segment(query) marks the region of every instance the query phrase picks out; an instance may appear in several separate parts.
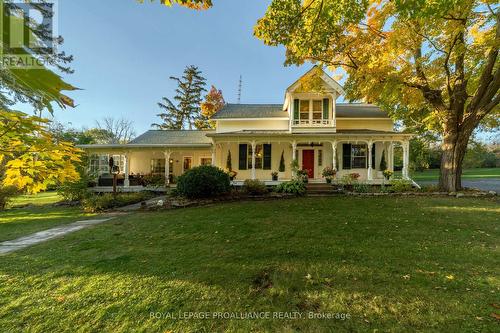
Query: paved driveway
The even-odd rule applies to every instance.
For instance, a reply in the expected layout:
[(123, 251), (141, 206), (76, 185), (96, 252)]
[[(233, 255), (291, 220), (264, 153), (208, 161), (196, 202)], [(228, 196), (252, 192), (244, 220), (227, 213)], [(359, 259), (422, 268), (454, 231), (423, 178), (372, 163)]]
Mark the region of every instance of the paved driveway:
[[(500, 193), (500, 179), (463, 179), (462, 182), (462, 186), (469, 188), (476, 188), (485, 191), (494, 191), (498, 193)], [(437, 184), (437, 181), (419, 181), (418, 184), (420, 185), (433, 184)]]

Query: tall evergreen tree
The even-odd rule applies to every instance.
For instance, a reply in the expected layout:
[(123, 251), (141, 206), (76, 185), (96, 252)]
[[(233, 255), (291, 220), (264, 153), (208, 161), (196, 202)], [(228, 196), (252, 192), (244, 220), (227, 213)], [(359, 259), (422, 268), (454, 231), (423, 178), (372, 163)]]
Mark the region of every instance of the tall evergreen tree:
[(163, 112), (156, 115), (162, 119), (162, 123), (158, 124), (156, 123), (151, 125), (161, 129), (193, 129), (196, 121), (202, 118), (200, 110), (200, 105), (202, 101), (202, 93), (206, 91), (205, 86), (205, 78), (201, 75), (201, 71), (195, 65), (190, 65), (185, 68), (183, 76), (180, 78), (172, 76), (169, 78), (177, 82), (178, 88), (175, 90), (176, 94), (173, 99), (178, 103), (176, 104), (166, 97), (162, 97), (162, 102), (158, 103)]

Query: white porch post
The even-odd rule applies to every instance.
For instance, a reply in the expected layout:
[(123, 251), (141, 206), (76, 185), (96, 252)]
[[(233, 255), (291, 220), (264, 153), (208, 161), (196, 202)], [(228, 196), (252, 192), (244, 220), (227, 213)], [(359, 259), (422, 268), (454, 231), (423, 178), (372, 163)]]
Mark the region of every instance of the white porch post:
[[(296, 152), (297, 148), (297, 144), (296, 141), (293, 141), (292, 144), (292, 163), (295, 163), (296, 158), (297, 160)], [(292, 175), (292, 177), (295, 177), (296, 176), (296, 172), (293, 172)]]
[(403, 174), (403, 178), (408, 179), (409, 177), (408, 171), (409, 157), (409, 143), (408, 141), (404, 141), (403, 144), (403, 168), (402, 172)]
[(215, 146), (214, 146), (211, 151), (212, 166), (217, 166), (216, 159), (216, 151)]
[(333, 141), (332, 143), (331, 141), (332, 149), (332, 153), (333, 151), (332, 158), (332, 167), (335, 171), (337, 167), (336, 164), (336, 159), (337, 145), (337, 141)]
[(392, 140), (389, 144), (388, 156), (389, 166), (389, 170), (394, 171), (394, 144)]
[(216, 152), (217, 144), (213, 138), (212, 139), (212, 164), (213, 166), (217, 166), (217, 160), (216, 156), (217, 157), (215, 153)]
[(125, 187), (129, 187), (130, 185), (129, 179), (130, 167), (129, 168), (130, 160), (130, 155), (127, 151), (124, 156), (124, 162), (125, 168), (124, 172), (125, 174), (124, 185)]
[(370, 140), (368, 143), (368, 164), (367, 179), (371, 181), (372, 179), (373, 181), (372, 168), (372, 150), (373, 142)]
[(170, 179), (169, 181), (170, 170), (170, 163), (171, 151), (166, 151), (164, 152), (165, 160), (165, 185), (168, 186), (169, 186)]
[(254, 141), (251, 142), (252, 152), (252, 166), (251, 175), (253, 181), (254, 179), (255, 181), (256, 177), (255, 161), (256, 157), (255, 153), (256, 147), (256, 142)]

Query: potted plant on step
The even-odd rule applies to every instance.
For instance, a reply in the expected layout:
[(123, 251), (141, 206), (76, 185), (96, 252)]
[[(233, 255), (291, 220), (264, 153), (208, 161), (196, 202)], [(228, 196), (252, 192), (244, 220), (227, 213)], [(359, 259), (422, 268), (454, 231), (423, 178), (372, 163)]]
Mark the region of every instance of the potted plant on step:
[(394, 172), (388, 169), (387, 169), (383, 171), (383, 175), (385, 179), (386, 180), (390, 180), (391, 176), (392, 178), (393, 173)]
[(229, 170), (228, 172), (227, 170), (227, 174), (229, 175), (231, 181), (233, 181), (237, 174), (237, 172), (233, 170)]
[(278, 179), (278, 172), (274, 171), (272, 173), (271, 171), (272, 181), (277, 181)]
[(303, 181), (304, 183), (308, 183), (308, 170), (302, 169), (301, 169), (297, 171), (297, 175), (298, 179)]
[(328, 166), (324, 168), (322, 172), (322, 176), (325, 178), (327, 183), (330, 184), (335, 177), (336, 173), (336, 169), (333, 168), (329, 166)]

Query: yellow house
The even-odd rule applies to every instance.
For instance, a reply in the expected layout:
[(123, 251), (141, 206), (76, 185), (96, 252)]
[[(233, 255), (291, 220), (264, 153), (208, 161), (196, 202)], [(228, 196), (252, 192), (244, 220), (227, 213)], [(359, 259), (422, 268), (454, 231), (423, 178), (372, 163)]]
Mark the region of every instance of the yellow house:
[[(123, 187), (138, 186), (134, 181), (138, 175), (164, 175), (167, 184), (192, 167), (205, 164), (211, 164), (228, 170), (228, 162), (236, 175), (233, 182), (237, 184), (247, 179), (258, 179), (272, 183), (271, 172), (279, 172), (278, 181), (292, 179), (291, 161), (297, 160), (299, 168), (306, 170), (311, 182), (325, 182), (321, 172), (327, 166), (337, 170), (337, 178), (349, 173), (359, 173), (361, 182), (381, 184), (383, 177), (380, 165), (383, 158), (386, 162), (386, 169), (394, 170), (394, 145), (400, 145), (403, 150), (403, 177), (408, 179), (409, 143), (412, 134), (397, 133), (394, 129), (394, 122), (376, 105), (351, 103), (336, 103), (337, 98), (344, 94), (342, 87), (318, 67), (314, 67), (285, 90), (284, 104), (228, 104), (212, 118), (216, 123), (215, 130), (206, 131), (180, 130), (149, 130), (126, 144), (92, 145), (81, 145), (91, 154), (90, 169), (102, 176), (109, 172), (108, 161), (110, 156), (114, 157), (115, 164), (120, 166)], [(280, 163), (285, 168), (280, 170)]]

